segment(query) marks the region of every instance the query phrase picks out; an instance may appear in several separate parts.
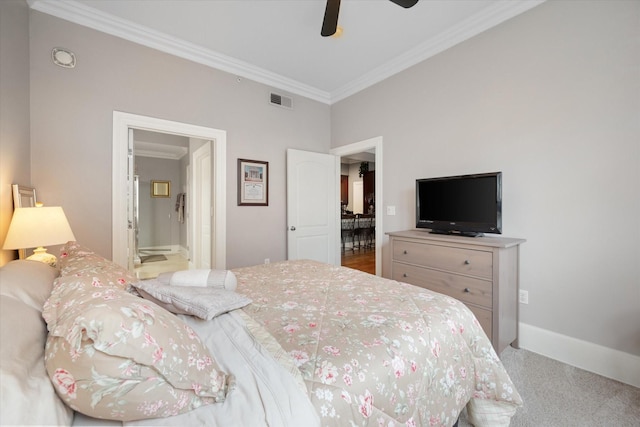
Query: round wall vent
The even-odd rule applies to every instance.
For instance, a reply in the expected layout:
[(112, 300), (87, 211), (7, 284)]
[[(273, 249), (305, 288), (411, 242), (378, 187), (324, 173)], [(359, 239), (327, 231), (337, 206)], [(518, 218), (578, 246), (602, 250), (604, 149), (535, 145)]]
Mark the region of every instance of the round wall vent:
[(74, 53), (65, 49), (61, 48), (54, 48), (52, 51), (52, 59), (55, 64), (62, 67), (69, 68), (74, 68), (76, 64), (76, 59)]

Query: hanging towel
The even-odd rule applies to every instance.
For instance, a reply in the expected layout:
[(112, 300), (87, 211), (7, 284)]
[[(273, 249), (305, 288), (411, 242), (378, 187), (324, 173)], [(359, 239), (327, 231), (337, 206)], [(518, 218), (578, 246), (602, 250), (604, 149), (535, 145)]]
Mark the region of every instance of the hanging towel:
[(178, 222), (180, 223), (184, 223), (184, 213), (185, 209), (186, 193), (178, 193), (176, 201), (175, 209), (178, 214)]

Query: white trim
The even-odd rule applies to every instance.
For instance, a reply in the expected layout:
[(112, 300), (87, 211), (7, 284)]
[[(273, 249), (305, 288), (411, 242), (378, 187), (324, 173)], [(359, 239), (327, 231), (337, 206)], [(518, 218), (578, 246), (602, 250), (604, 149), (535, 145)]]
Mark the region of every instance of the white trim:
[(209, 140), (213, 142), (214, 169), (213, 174), (214, 178), (215, 193), (213, 233), (214, 237), (214, 258), (215, 268), (222, 269), (226, 268), (226, 132), (221, 130), (116, 111), (113, 111), (112, 204), (112, 257), (113, 261), (126, 268), (128, 264), (127, 184), (128, 132), (130, 128), (150, 131), (161, 132)]
[(152, 246), (146, 246), (142, 248), (138, 248), (139, 252), (143, 252), (148, 251), (153, 253), (146, 254), (144, 255), (161, 254), (165, 254), (163, 255), (180, 253), (181, 246), (177, 244), (170, 244), (172, 245)]
[(335, 90), (328, 92), (272, 72), (232, 57), (224, 55), (132, 22), (95, 9), (75, 0), (27, 0), (32, 9), (127, 40), (217, 69), (324, 103), (331, 105), (458, 44), (484, 31), (541, 4), (547, 0), (501, 1), (456, 25), (446, 31), (375, 69)]
[(134, 141), (134, 149), (136, 157), (147, 157), (174, 160), (179, 160), (189, 152), (187, 147), (178, 146), (167, 144), (159, 144), (151, 142), (139, 141)]
[(519, 323), (519, 347), (562, 362), (636, 387), (640, 387), (640, 356), (635, 355), (571, 337), (523, 323)]
[[(336, 156), (336, 171), (338, 175), (337, 184), (338, 190), (336, 194), (340, 198), (340, 157), (363, 152), (375, 149), (375, 202), (376, 206), (375, 225), (376, 228), (375, 233), (375, 255), (376, 275), (381, 276), (382, 272), (382, 248), (384, 236), (383, 221), (383, 213), (382, 209), (383, 205), (383, 137), (379, 136), (373, 138), (342, 146), (331, 149), (330, 153)], [(336, 231), (341, 229), (340, 220), (340, 216), (337, 217)], [(340, 258), (340, 240), (338, 239), (337, 257)], [(341, 263), (338, 258), (337, 265)]]

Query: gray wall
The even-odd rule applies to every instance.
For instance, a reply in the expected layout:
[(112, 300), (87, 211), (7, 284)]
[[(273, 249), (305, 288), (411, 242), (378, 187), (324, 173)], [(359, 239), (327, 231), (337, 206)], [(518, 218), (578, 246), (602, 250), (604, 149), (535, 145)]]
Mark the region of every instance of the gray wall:
[[(521, 288), (529, 291), (529, 305), (520, 305), (521, 322), (640, 356), (640, 115), (640, 1), (550, 1), (531, 10), (337, 104), (331, 108), (333, 148), (379, 135), (384, 137), (384, 204), (397, 206), (397, 216), (384, 216), (385, 231), (414, 228), (414, 187), (416, 178), (503, 170), (503, 235), (528, 239), (521, 249)], [(389, 275), (389, 252), (385, 243), (383, 274)]]
[[(0, 162), (0, 237), (0, 248), (3, 243), (10, 223), (13, 210), (12, 184), (31, 185), (29, 115), (29, 11), (26, 3), (22, 0), (2, 0), (0, 4)], [(17, 256), (17, 251), (5, 251), (0, 249), (0, 266)]]
[[(330, 141), (329, 106), (295, 96), (293, 111), (268, 105), (269, 87), (181, 59), (38, 12), (31, 11), (31, 119), (32, 183), (52, 201), (63, 206), (78, 241), (110, 259), (112, 251), (111, 214), (112, 115), (114, 110), (204, 126), (227, 131), (227, 267), (234, 267), (260, 263), (266, 258), (276, 261), (286, 258), (285, 156), (287, 147), (328, 153)], [(246, 158), (270, 162), (270, 194), (268, 207), (238, 207), (236, 200), (236, 158)], [(77, 67), (71, 70), (55, 66), (50, 59), (51, 48), (61, 46), (72, 50), (77, 58)]]
[[(167, 248), (179, 245), (181, 240), (181, 225), (178, 221), (178, 217), (175, 207), (177, 194), (182, 191), (181, 168), (181, 160), (165, 159), (135, 156), (136, 172), (139, 177), (139, 222), (138, 245), (139, 249), (148, 248)], [(151, 184), (152, 180), (170, 181), (170, 197), (151, 197)]]
[[(178, 220), (178, 215), (175, 209), (178, 194), (186, 191), (186, 174), (189, 161), (189, 138), (177, 135), (152, 132), (136, 129), (134, 133), (134, 153), (141, 153), (135, 149), (135, 143), (152, 143), (158, 151), (150, 155), (163, 156), (162, 146), (183, 147), (187, 149), (187, 153), (179, 159), (166, 159), (155, 157), (147, 157), (136, 155), (134, 161), (134, 169), (139, 178), (139, 221), (138, 244), (139, 248), (170, 245), (187, 249), (187, 226), (186, 219), (182, 224)], [(170, 189), (171, 194), (169, 198), (151, 198), (151, 180), (171, 180)]]

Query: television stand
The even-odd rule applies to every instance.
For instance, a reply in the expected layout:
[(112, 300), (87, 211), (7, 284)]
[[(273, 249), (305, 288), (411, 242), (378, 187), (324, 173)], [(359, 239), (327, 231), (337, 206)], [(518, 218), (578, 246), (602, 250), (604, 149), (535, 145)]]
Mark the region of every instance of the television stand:
[(484, 233), (480, 232), (470, 232), (462, 231), (442, 230), (433, 229), (428, 232), (431, 234), (452, 235), (467, 237), (484, 237)]

